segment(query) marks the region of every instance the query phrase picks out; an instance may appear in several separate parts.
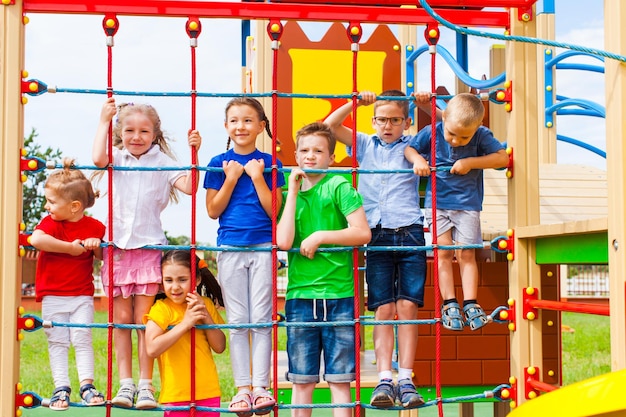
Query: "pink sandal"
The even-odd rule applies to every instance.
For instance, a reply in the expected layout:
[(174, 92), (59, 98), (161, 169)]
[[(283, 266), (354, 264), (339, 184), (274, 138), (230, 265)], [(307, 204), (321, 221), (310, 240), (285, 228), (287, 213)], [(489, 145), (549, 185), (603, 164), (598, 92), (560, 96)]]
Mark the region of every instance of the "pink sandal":
[(256, 415), (265, 415), (271, 412), (272, 408), (276, 405), (276, 401), (270, 392), (269, 392), (264, 388), (254, 388), (252, 395), (252, 402), (254, 410)]
[[(249, 391), (240, 391), (233, 397), (228, 407), (229, 411), (234, 412), (240, 417), (251, 417), (253, 413), (252, 412), (252, 397)], [(245, 407), (238, 406), (236, 405), (241, 403), (245, 403)]]

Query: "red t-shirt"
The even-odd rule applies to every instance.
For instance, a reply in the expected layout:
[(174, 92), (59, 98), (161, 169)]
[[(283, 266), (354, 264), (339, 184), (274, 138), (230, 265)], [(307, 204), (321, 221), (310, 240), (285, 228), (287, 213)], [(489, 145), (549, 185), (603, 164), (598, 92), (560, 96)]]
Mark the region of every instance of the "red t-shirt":
[[(93, 277), (93, 263), (94, 255), (93, 251), (89, 250), (78, 256), (62, 253), (40, 251), (36, 271), (36, 300), (41, 301), (43, 297), (48, 295), (61, 296), (78, 296), (82, 295), (93, 296), (94, 292)], [(63, 241), (71, 242), (77, 239), (97, 238), (103, 239), (106, 227), (99, 221), (89, 216), (85, 216), (77, 222), (61, 221), (55, 221), (48, 215), (35, 227), (48, 235)]]

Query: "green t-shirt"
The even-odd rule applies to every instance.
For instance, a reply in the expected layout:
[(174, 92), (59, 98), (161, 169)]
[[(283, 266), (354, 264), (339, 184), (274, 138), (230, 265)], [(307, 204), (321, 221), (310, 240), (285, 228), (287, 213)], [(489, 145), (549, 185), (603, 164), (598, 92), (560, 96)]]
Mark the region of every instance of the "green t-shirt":
[[(317, 252), (312, 260), (295, 252), (288, 252), (288, 283), (286, 295), (286, 299), (302, 298), (307, 299), (332, 299), (354, 297), (353, 266), (351, 251), (338, 251), (336, 252)], [(349, 226), (345, 217), (362, 206), (362, 198), (346, 179), (340, 176), (327, 175), (310, 190), (299, 192), (296, 202), (294, 248), (300, 248), (301, 241), (317, 230), (340, 230)], [(323, 245), (319, 247), (335, 247), (338, 245)]]

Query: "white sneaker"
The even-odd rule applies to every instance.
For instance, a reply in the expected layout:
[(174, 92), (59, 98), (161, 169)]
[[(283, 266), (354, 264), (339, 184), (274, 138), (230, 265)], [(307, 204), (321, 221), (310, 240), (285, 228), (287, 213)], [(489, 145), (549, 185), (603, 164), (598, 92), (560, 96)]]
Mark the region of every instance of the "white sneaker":
[(150, 385), (143, 385), (145, 386), (140, 386), (137, 395), (137, 400), (135, 404), (135, 408), (140, 409), (149, 409), (156, 408), (158, 405), (154, 397), (154, 388)]
[(125, 408), (132, 408), (137, 390), (135, 385), (131, 383), (122, 385), (119, 389), (116, 396), (112, 399), (111, 403), (114, 405)]

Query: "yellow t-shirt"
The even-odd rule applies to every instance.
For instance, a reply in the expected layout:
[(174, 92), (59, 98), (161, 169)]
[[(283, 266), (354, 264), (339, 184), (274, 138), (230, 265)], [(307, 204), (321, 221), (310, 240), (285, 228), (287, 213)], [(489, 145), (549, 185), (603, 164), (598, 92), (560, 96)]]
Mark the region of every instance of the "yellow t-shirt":
[[(182, 402), (191, 400), (191, 332), (188, 332), (158, 358), (158, 363), (161, 381), (160, 403)], [(196, 400), (211, 398), (221, 396), (217, 371), (209, 344), (203, 329), (196, 329), (195, 345), (195, 376)], [(149, 313), (144, 316), (143, 322), (153, 321), (166, 332), (169, 326), (174, 326), (182, 321), (186, 308), (186, 304), (177, 304), (168, 299), (163, 299), (156, 302), (151, 308)], [(207, 310), (216, 325), (225, 323), (210, 299), (203, 297)]]

